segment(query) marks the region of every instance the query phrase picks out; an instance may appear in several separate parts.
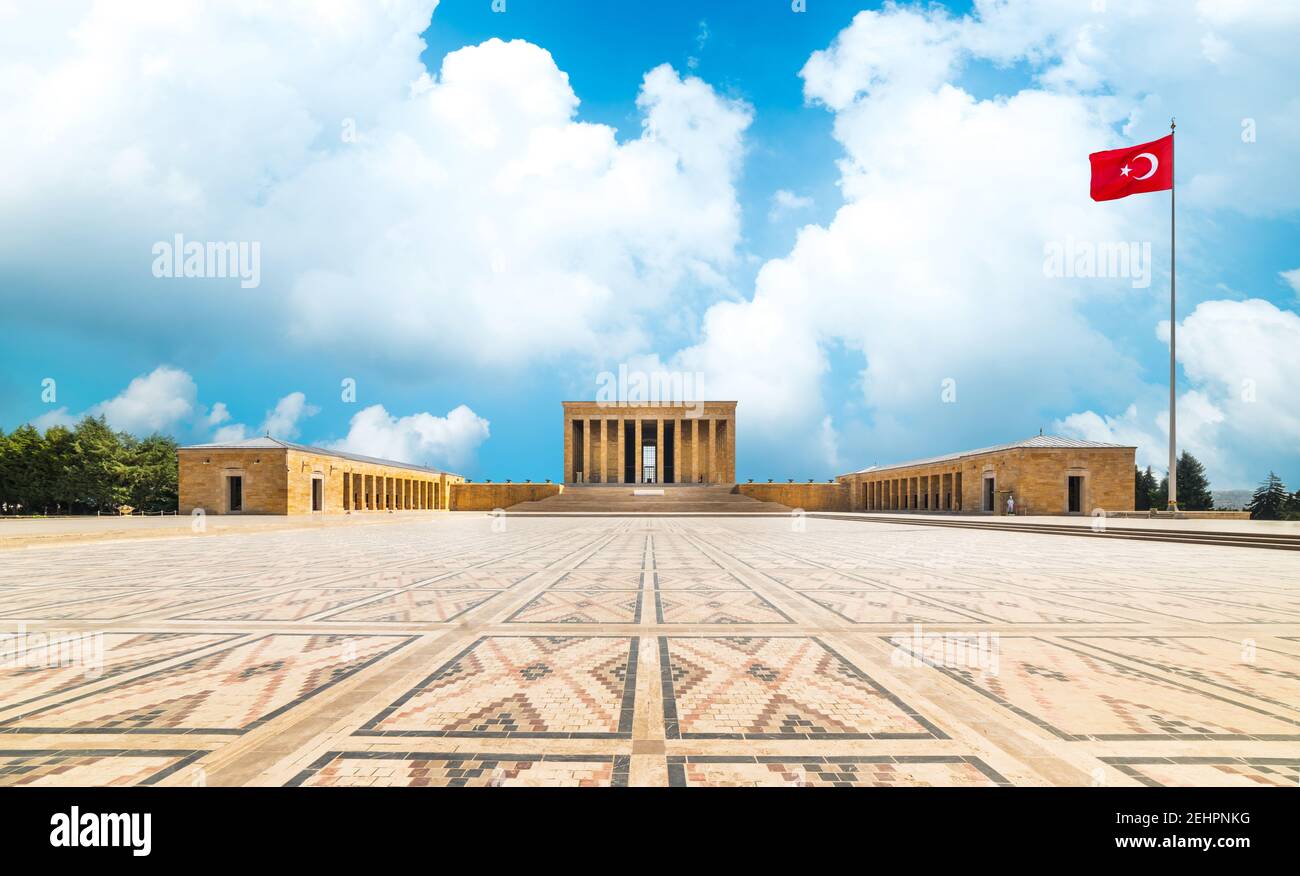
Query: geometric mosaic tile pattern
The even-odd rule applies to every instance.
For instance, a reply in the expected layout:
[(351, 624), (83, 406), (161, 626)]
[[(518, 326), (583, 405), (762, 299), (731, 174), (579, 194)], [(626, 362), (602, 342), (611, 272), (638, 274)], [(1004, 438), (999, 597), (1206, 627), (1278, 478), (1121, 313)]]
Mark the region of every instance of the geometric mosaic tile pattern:
[(48, 639), (26, 642), (0, 669), (0, 707), (8, 709), (52, 695), (144, 668), (234, 638), (228, 634), (184, 633), (98, 633), (93, 631), (85, 635), (70, 633)]
[(204, 755), (204, 751), (141, 750), (137, 751), (105, 750), (0, 750), (0, 787), (15, 787), (52, 785), (95, 786), (149, 785), (157, 782)]
[(939, 730), (819, 640), (809, 637), (664, 637), (660, 641), (665, 720), (670, 738), (816, 739), (835, 738), (925, 739), (943, 736)]
[(998, 655), (999, 669), (994, 675), (975, 670), (944, 667), (941, 671), (1063, 739), (1129, 740), (1170, 739), (1263, 739), (1279, 741), (1300, 741), (1300, 715), (1285, 715), (1187, 685), (1183, 681), (1145, 671), (1069, 645), (1033, 637), (1002, 638)]
[(307, 527), (177, 535), (8, 549), (0, 528), (0, 785), (242, 785), (468, 787), (742, 786), (853, 787), (1059, 785), (1300, 787), (1300, 556), (1288, 552), (804, 518), (631, 517), (537, 518), (439, 514), (314, 521)]
[(211, 733), (241, 733), (258, 726), (410, 641), (402, 637), (305, 634), (273, 634), (215, 651), (172, 666), (105, 686), (52, 705), (35, 708), (0, 722), (0, 733), (21, 732), (110, 733), (204, 732)]
[(669, 778), (671, 786), (784, 787), (993, 787), (1010, 784), (977, 758), (954, 756), (855, 756), (798, 757), (780, 756), (738, 757), (722, 756), (668, 757)]
[(684, 591), (656, 592), (657, 614), (660, 623), (675, 624), (731, 624), (792, 623), (790, 618), (757, 593), (749, 591), (682, 590)]
[(1300, 655), (1259, 647), (1253, 637), (1237, 641), (1211, 636), (1113, 636), (1109, 637), (1070, 637), (1070, 642), (1155, 669), (1170, 675), (1212, 686), (1230, 694), (1255, 699), (1284, 710), (1279, 714), (1300, 713)]
[(639, 622), (642, 608), (641, 591), (609, 590), (557, 590), (551, 589), (540, 594), (508, 618), (510, 623), (610, 624)]
[(802, 594), (849, 622), (863, 624), (916, 624), (920, 623), (987, 624), (988, 620), (939, 602), (923, 599), (912, 594), (878, 590), (863, 591), (855, 590), (821, 590)]
[(623, 787), (627, 786), (630, 757), (626, 755), (525, 755), (472, 753), (372, 752), (329, 752), (287, 784), (294, 786), (323, 787)]
[(482, 638), (470, 645), (362, 727), (362, 735), (601, 738), (630, 733), (638, 640), (625, 637), (559, 636), (500, 636)]
[(418, 588), (387, 596), (322, 616), (321, 621), (391, 623), (437, 623), (451, 621), (499, 594), (497, 590), (437, 590)]
[(1100, 759), (1146, 786), (1245, 787), (1273, 787), (1294, 789), (1300, 786), (1300, 758), (1262, 758), (1194, 757), (1175, 758), (1144, 757), (1122, 758), (1104, 757)]
[(271, 595), (214, 608), (177, 615), (176, 620), (276, 621), (295, 621), (333, 610), (375, 595), (373, 590), (353, 588), (303, 588), (291, 592)]

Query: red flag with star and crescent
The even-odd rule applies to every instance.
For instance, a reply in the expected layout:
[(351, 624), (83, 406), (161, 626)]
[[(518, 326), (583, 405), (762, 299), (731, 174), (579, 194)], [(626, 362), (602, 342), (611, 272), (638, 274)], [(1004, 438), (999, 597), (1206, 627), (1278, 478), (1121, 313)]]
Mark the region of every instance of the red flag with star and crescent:
[(1129, 147), (1093, 153), (1089, 155), (1091, 167), (1091, 196), (1094, 201), (1114, 200), (1141, 193), (1168, 190), (1173, 187), (1173, 134), (1154, 141)]

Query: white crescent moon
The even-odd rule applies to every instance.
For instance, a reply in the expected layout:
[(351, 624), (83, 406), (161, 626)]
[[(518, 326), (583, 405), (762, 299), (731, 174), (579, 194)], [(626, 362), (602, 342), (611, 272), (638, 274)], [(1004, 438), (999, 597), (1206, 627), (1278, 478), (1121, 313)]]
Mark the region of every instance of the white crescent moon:
[(1147, 158), (1150, 162), (1150, 168), (1145, 175), (1134, 177), (1135, 180), (1144, 180), (1150, 178), (1156, 171), (1158, 167), (1158, 158), (1153, 154), (1148, 152), (1144, 152), (1135, 157), (1135, 161), (1141, 158)]

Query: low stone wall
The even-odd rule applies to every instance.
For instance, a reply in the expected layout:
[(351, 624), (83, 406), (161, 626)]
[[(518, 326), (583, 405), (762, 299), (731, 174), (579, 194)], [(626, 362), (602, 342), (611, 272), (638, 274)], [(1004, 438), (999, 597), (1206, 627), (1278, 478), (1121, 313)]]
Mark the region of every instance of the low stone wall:
[(499, 508), (503, 509), (519, 503), (544, 499), (563, 492), (563, 485), (542, 483), (463, 483), (451, 485), (451, 511), (489, 511)]
[(1197, 519), (1220, 520), (1242, 520), (1251, 519), (1250, 511), (1238, 510), (1217, 510), (1205, 511), (1181, 510), (1174, 513), (1160, 511), (1156, 512), (1146, 511), (1110, 512), (1106, 516), (1136, 519)]
[(850, 511), (850, 494), (848, 485), (841, 483), (741, 483), (736, 486), (739, 493), (761, 501), (774, 502), (788, 507), (810, 511)]

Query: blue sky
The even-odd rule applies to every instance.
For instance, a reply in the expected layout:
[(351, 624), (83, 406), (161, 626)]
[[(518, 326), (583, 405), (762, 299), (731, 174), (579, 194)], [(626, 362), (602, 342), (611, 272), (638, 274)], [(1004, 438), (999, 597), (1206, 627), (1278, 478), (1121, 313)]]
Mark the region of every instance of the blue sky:
[[(120, 16), (33, 8), (0, 67), (0, 89), (22, 88), (22, 100), (0, 101), (7, 165), (29, 169), (8, 184), (0, 264), (8, 339), (0, 353), (0, 427), (61, 422), (94, 411), (135, 432), (159, 428), (188, 443), (276, 428), (295, 440), (405, 457), (495, 479), (560, 476), (560, 400), (594, 396), (597, 372), (624, 364), (704, 373), (709, 395), (739, 399), (739, 477), (822, 478), (870, 464), (1010, 440), (1043, 430), (1139, 445), (1142, 462), (1163, 459), (1162, 393), (1167, 392), (1167, 195), (1094, 205), (1087, 198), (1087, 153), (1163, 135), (1170, 113), (1179, 115), (1179, 317), (1188, 351), (1180, 372), (1180, 425), (1219, 487), (1251, 486), (1271, 467), (1300, 487), (1297, 352), (1297, 212), (1294, 43), (1300, 19), (1282, 9), (1246, 16), (1159, 10), (1061, 11), (1048, 4), (897, 6), (813, 0), (798, 14), (787, 3), (509, 1), (503, 14), (481, 0), (414, 0), (388, 13), (346, 3), (333, 21), (299, 8), (237, 17), (207, 6), (187, 22), (155, 10)], [(258, 240), (262, 282), (250, 290), (229, 279), (163, 280), (150, 275), (150, 246), (180, 233), (192, 240)], [(1149, 241), (1152, 261), (1149, 287), (1114, 278), (1045, 278), (1044, 245), (1067, 238), (1086, 242)], [(945, 379), (956, 381), (958, 403), (938, 402)], [(339, 397), (344, 378), (356, 380), (356, 402)], [(57, 398), (42, 400), (42, 379), (57, 380)], [(1246, 118), (1258, 124), (1258, 139), (1242, 139)], [(1140, 34), (1164, 20), (1154, 45)]]

